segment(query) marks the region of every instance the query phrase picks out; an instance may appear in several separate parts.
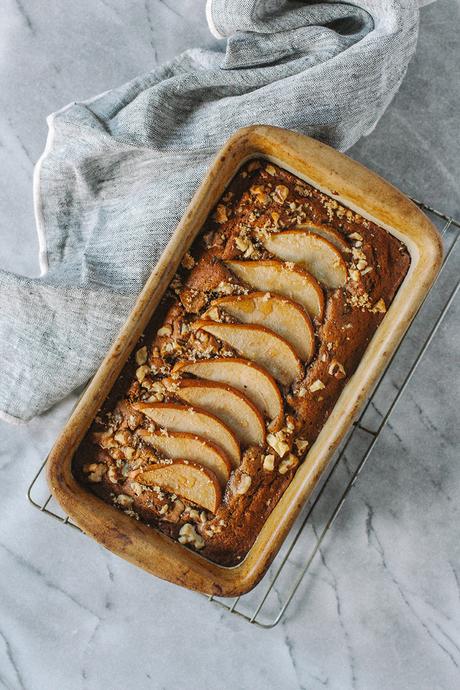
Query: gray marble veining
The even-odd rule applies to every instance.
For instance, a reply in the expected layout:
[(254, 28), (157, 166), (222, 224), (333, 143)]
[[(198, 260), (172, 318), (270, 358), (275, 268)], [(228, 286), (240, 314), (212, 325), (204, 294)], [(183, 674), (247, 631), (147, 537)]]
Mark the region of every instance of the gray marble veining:
[[(28, 484), (70, 410), (71, 400), (24, 427), (1, 425), (0, 446), (0, 687), (31, 690), (170, 689), (182, 686), (207, 689), (340, 690), (454, 690), (460, 686), (460, 486), (458, 412), (458, 301), (427, 353), (285, 619), (272, 631), (259, 630), (207, 603), (200, 597), (156, 580), (119, 559), (76, 532), (38, 514), (25, 500)], [(24, 0), (6, 0), (1, 10), (0, 33), (0, 169), (3, 177), (0, 189), (1, 266), (30, 275), (38, 273), (31, 192), (32, 166), (42, 151), (46, 135), (45, 115), (75, 98), (88, 97), (124, 81), (189, 46), (212, 41), (204, 24), (204, 0), (158, 1), (82, 0), (76, 3)], [(458, 111), (460, 90), (457, 63), (460, 55), (457, 30), (460, 8), (456, 0), (448, 0), (423, 9), (419, 47), (402, 88), (373, 133), (355, 146), (350, 153), (408, 192), (460, 217)], [(392, 381), (397, 385), (402, 371), (395, 370)], [(448, 279), (441, 286), (447, 295)]]

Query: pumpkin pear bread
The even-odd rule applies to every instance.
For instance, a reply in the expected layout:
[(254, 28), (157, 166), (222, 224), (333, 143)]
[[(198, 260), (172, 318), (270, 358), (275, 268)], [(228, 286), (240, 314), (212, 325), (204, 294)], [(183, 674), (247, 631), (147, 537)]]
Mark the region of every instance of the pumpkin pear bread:
[(182, 262), (154, 317), (72, 461), (75, 475), (102, 499), (221, 565), (231, 566), (240, 563), (253, 544), (261, 528), (303, 461), (308, 463), (308, 453), (387, 310), (411, 263), (406, 247), (391, 234), (284, 170), (265, 160), (252, 160), (241, 167)]

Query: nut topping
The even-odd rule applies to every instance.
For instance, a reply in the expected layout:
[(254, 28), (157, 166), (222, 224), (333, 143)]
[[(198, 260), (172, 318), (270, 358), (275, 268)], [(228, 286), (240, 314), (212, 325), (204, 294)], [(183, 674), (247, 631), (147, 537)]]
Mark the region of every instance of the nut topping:
[(196, 550), (202, 549), (205, 545), (204, 539), (198, 534), (192, 524), (186, 522), (181, 528), (179, 533), (179, 537), (178, 541), (182, 544), (191, 544)]
[(143, 347), (139, 349), (136, 353), (135, 360), (137, 365), (142, 365), (146, 363), (148, 354), (147, 352), (147, 348), (148, 347), (144, 346)]
[(272, 454), (268, 454), (264, 456), (263, 465), (263, 469), (266, 471), (272, 471), (274, 470), (274, 466), (275, 456)]
[(292, 469), (298, 465), (299, 461), (297, 457), (294, 454), (290, 453), (287, 458), (282, 460), (278, 468), (279, 473), (283, 475), (287, 473), (291, 469)]
[(310, 392), (315, 392), (321, 390), (325, 388), (325, 384), (319, 379), (318, 379), (312, 383), (309, 387)]
[(241, 495), (246, 494), (249, 489), (251, 485), (252, 481), (250, 476), (246, 474), (242, 474), (242, 475), (238, 484), (235, 491), (236, 494)]

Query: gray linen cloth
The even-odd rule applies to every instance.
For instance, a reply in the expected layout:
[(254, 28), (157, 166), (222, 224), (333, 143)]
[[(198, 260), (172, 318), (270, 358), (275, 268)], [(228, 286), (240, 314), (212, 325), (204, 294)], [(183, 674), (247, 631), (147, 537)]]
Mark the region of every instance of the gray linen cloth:
[(217, 151), (235, 129), (258, 122), (299, 130), (343, 150), (371, 131), (397, 91), (416, 46), (419, 3), (415, 0), (360, 0), (360, 6), (338, 2), (295, 2), (284, 0), (208, 0), (207, 17), (211, 31), (222, 39), (220, 49), (194, 49), (122, 86), (86, 102), (73, 103), (48, 118), (49, 134), (46, 149), (35, 170), (34, 191), (42, 276), (36, 280), (0, 271), (0, 416), (10, 421), (30, 420), (73, 391), (95, 372)]

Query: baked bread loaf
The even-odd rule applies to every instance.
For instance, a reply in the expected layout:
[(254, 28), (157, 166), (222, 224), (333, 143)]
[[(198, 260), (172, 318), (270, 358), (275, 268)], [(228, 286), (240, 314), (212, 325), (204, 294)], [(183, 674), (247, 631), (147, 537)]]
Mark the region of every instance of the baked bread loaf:
[(146, 331), (75, 456), (72, 467), (77, 478), (103, 499), (136, 519), (141, 520), (221, 565), (231, 566), (240, 563), (253, 544), (261, 528), (302, 462), (308, 462), (308, 453), (368, 345), (409, 268), (410, 258), (404, 244), (387, 232), (278, 166), (263, 160), (251, 160), (240, 169), (187, 254)]

